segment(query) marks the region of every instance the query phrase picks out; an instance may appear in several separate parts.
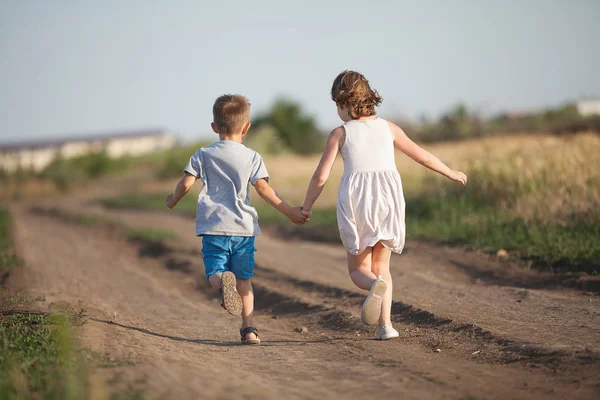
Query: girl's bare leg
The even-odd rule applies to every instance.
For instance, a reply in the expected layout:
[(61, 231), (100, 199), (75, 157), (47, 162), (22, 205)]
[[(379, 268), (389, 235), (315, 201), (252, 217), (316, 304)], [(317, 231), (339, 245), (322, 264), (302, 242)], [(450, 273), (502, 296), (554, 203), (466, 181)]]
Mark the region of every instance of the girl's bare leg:
[(390, 265), (391, 251), (379, 242), (373, 247), (372, 254), (372, 258), (371, 271), (374, 276), (381, 276), (387, 285), (387, 289), (382, 299), (382, 306), (381, 315), (379, 321), (379, 328), (386, 326), (392, 326), (391, 317), (392, 293), (393, 293), (392, 280), (390, 269)]
[(354, 255), (347, 253), (349, 275), (356, 286), (364, 290), (370, 290), (377, 277), (372, 271), (372, 262), (371, 258), (373, 249), (369, 247), (359, 255)]

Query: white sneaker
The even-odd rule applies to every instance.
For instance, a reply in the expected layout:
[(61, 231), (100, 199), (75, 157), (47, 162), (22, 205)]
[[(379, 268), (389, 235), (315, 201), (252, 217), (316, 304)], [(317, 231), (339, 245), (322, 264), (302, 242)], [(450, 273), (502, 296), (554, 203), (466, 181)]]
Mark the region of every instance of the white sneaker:
[(378, 322), (381, 312), (381, 306), (382, 298), (387, 289), (387, 283), (379, 276), (373, 284), (369, 293), (361, 309), (361, 319), (364, 325), (374, 325)]
[(376, 337), (376, 339), (381, 340), (386, 340), (394, 338), (399, 337), (399, 332), (392, 327), (390, 326), (384, 326), (381, 328), (379, 328), (378, 333)]

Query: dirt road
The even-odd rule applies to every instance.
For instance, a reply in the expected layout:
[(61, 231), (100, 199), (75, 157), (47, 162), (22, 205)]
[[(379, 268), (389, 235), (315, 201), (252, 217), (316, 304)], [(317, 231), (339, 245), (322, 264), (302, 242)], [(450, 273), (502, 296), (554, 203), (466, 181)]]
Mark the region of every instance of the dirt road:
[[(25, 264), (5, 284), (30, 296), (46, 296), (46, 307), (82, 308), (87, 322), (75, 330), (82, 347), (104, 354), (115, 361), (93, 373), (113, 387), (136, 386), (151, 398), (188, 399), (208, 398), (225, 399), (312, 399), (363, 398), (446, 399), (474, 398), (501, 399), (600, 398), (600, 297), (591, 293), (555, 287), (553, 276), (522, 270), (512, 265), (486, 260), (476, 254), (410, 242), (405, 254), (393, 257), (394, 299), (393, 320), (402, 337), (384, 342), (374, 341), (374, 330), (361, 325), (358, 316), (364, 294), (354, 288), (347, 275), (344, 250), (339, 246), (281, 239), (265, 234), (257, 241), (255, 290), (257, 302), (256, 322), (264, 342), (257, 347), (239, 345), (239, 320), (220, 309), (217, 298), (204, 282), (199, 240), (193, 237), (193, 220), (173, 213), (108, 210), (76, 198), (68, 202), (47, 201), (42, 208), (57, 207), (67, 214), (95, 213), (130, 227), (158, 227), (175, 232), (181, 240), (159, 244), (129, 243), (118, 231), (100, 226), (78, 225), (59, 215), (32, 212), (29, 205), (12, 206), (17, 250)], [(305, 326), (307, 335), (295, 330)]]

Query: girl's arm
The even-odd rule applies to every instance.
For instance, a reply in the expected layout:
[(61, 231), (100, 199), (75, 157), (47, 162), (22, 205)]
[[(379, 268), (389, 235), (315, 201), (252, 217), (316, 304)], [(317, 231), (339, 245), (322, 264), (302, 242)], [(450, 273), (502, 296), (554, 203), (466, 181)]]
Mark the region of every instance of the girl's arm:
[(166, 204), (168, 208), (172, 208), (177, 205), (177, 204), (187, 193), (196, 181), (197, 179), (196, 177), (186, 172), (186, 173), (178, 183), (173, 194), (170, 194), (166, 199)]
[(430, 169), (443, 175), (452, 180), (459, 182), (464, 185), (467, 183), (467, 178), (464, 173), (451, 169), (438, 158), (418, 145), (409, 138), (402, 129), (392, 122), (389, 122), (390, 128), (394, 138), (394, 146), (411, 158), (420, 164)]
[(329, 177), (332, 168), (340, 148), (344, 135), (344, 128), (340, 126), (331, 132), (326, 143), (325, 148), (320, 161), (313, 175), (309, 185), (302, 209), (305, 213), (310, 215), (311, 210), (314, 203), (321, 193)]

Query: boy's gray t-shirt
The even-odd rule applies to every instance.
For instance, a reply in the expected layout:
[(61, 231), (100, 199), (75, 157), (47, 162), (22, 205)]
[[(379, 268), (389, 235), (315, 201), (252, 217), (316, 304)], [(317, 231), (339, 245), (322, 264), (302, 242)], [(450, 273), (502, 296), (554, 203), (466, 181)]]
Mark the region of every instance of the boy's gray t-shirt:
[(250, 183), (254, 184), (261, 178), (269, 179), (268, 173), (261, 156), (255, 151), (248, 148), (240, 143), (228, 140), (222, 140), (209, 146), (201, 148), (192, 155), (184, 171), (194, 176), (204, 182), (198, 197), (196, 217), (196, 236), (206, 235), (256, 236), (260, 234), (257, 211), (250, 204), (250, 195), (249, 191)]

